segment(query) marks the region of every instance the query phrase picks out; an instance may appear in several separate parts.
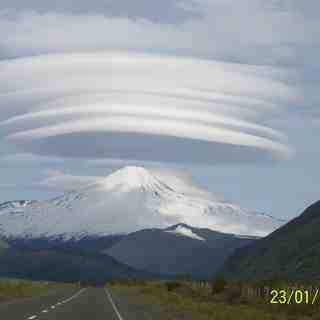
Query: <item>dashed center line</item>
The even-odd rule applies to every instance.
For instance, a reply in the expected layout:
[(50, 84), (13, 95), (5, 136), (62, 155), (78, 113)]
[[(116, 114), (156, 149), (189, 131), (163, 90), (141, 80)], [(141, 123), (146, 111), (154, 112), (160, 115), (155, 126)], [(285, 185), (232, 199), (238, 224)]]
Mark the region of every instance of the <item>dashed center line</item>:
[[(56, 305), (52, 305), (50, 308), (52, 309), (55, 309), (56, 307), (66, 303), (69, 302), (77, 297), (83, 292), (87, 289), (85, 288), (83, 288), (80, 290), (75, 294), (69, 298), (60, 302), (59, 301)], [(35, 315), (33, 315), (29, 317), (28, 316), (27, 320), (33, 320), (37, 318), (39, 316)], [(48, 309), (41, 310), (41, 313), (46, 313), (50, 312), (48, 311), (49, 307)]]

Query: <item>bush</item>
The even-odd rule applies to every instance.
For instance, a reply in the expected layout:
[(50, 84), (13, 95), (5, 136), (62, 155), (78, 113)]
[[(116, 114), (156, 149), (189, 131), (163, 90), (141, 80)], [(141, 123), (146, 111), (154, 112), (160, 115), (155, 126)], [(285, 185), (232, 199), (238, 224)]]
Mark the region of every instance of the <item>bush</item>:
[(232, 304), (239, 300), (241, 297), (241, 287), (239, 286), (233, 286), (235, 287), (228, 288), (228, 290), (226, 292), (225, 299), (227, 303)]
[(145, 286), (147, 283), (147, 281), (142, 279), (128, 278), (124, 278), (122, 279), (115, 279), (108, 281), (107, 285), (108, 284), (112, 286), (120, 285), (121, 286)]
[(221, 277), (219, 277), (214, 280), (212, 284), (212, 294), (218, 294), (222, 293), (225, 289), (227, 283), (225, 279)]
[(168, 292), (173, 291), (181, 287), (183, 285), (179, 282), (177, 281), (173, 281), (171, 282), (167, 282), (166, 284), (167, 290)]

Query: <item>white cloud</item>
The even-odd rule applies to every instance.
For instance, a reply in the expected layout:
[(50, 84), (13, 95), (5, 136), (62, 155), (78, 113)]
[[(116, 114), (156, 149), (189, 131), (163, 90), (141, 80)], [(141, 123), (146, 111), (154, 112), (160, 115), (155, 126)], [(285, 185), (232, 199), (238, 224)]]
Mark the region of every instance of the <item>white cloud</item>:
[(63, 163), (64, 160), (60, 158), (50, 157), (35, 155), (34, 155), (30, 153), (12, 153), (10, 154), (6, 154), (0, 157), (0, 163), (12, 164), (16, 164), (20, 166), (23, 164), (24, 165), (30, 164), (37, 165), (45, 163)]
[(287, 82), (288, 72), (282, 69), (269, 67), (258, 67), (213, 61), (142, 54), (132, 54), (116, 52), (97, 52), (99, 53), (52, 55), (9, 60), (0, 64), (0, 101), (4, 107), (0, 114), (0, 134), (11, 144), (26, 152), (59, 157), (105, 158), (146, 161), (206, 162), (248, 160), (265, 155), (278, 159), (287, 158), (291, 153), (284, 135), (260, 123), (268, 115), (279, 111), (300, 98), (300, 90)]
[(90, 176), (77, 176), (65, 173), (61, 171), (57, 170), (48, 170), (46, 178), (34, 184), (34, 186), (43, 187), (49, 190), (62, 192), (76, 190), (80, 189), (91, 184), (98, 183), (104, 177)]
[[(32, 187), (44, 188), (50, 191), (57, 191), (61, 192), (77, 190), (95, 184), (103, 182), (109, 174), (110, 174), (125, 166), (129, 167), (129, 163), (124, 163), (123, 161), (115, 162), (104, 160), (105, 167), (107, 165), (109, 166), (105, 168), (103, 176), (99, 175), (99, 176), (78, 175), (70, 174), (60, 170), (55, 170), (49, 169), (44, 172), (44, 178), (39, 181), (34, 183)], [(198, 187), (190, 173), (180, 167), (166, 167), (159, 165), (154, 165), (154, 163), (150, 163), (147, 167), (149, 172), (155, 177), (165, 182), (178, 193), (190, 195), (222, 202), (226, 200), (221, 195), (217, 195), (205, 190), (205, 189)], [(97, 162), (88, 161), (88, 164), (92, 164)], [(146, 167), (146, 163), (144, 163), (142, 167)]]
[[(225, 0), (167, 1), (168, 6), (141, 2), (133, 7), (126, 1), (106, 5), (98, 0), (90, 3), (90, 11), (85, 2), (79, 2), (78, 11), (67, 1), (55, 2), (54, 7), (34, 0), (26, 6), (14, 1), (3, 2), (0, 17), (0, 57), (49, 54), (34, 58), (3, 60), (0, 64), (0, 120), (10, 120), (0, 125), (0, 137), (10, 137), (8, 141), (22, 152), (46, 156), (120, 159), (127, 161), (221, 162), (287, 158), (291, 153), (283, 134), (270, 128), (269, 120), (283, 117), (282, 111), (312, 101), (315, 93), (307, 94), (301, 84), (301, 66), (318, 64), (320, 22), (316, 14), (320, 6), (314, 2), (283, 1), (244, 0), (240, 2)], [(163, 15), (165, 6), (171, 8), (169, 16)], [(240, 65), (220, 61), (238, 61)], [(200, 56), (211, 60), (198, 60)], [(137, 150), (128, 147), (133, 144)], [(148, 52), (153, 55), (137, 53)], [(187, 56), (195, 59), (182, 58)]]
[[(111, 49), (142, 50), (199, 56), (252, 63), (293, 64), (301, 63), (301, 54), (307, 46), (320, 47), (319, 18), (313, 13), (318, 11), (319, 6), (312, 1), (313, 5), (302, 4), (297, 1), (290, 1), (290, 5), (282, 1), (282, 6), (275, 6), (273, 2), (258, 0), (244, 0), (240, 2), (215, 0), (206, 1), (202, 0), (197, 0), (193, 6), (195, 11), (200, 13), (200, 17), (184, 20), (169, 24), (164, 21), (154, 21), (155, 13), (144, 12), (145, 5), (136, 10), (139, 14), (131, 13), (108, 16), (108, 11), (99, 14), (94, 11), (89, 14), (77, 13), (70, 13), (70, 10), (53, 10), (49, 5), (47, 10), (40, 10), (35, 6), (32, 11), (25, 8), (17, 9), (13, 12), (5, 9), (0, 19), (0, 48), (14, 55), (34, 54), (52, 52)], [(162, 12), (158, 10), (159, 17)], [(181, 11), (185, 10), (180, 6)]]
[(144, 18), (157, 22), (175, 23), (184, 21), (195, 17), (199, 17), (200, 14), (198, 5), (192, 0), (164, 0), (160, 1), (152, 0), (137, 0), (133, 2), (126, 0), (109, 1), (103, 0), (92, 0), (89, 2), (85, 0), (78, 0), (76, 6), (73, 0), (56, 0), (53, 2), (38, 0), (30, 0), (27, 2), (22, 2), (18, 0), (1, 0), (0, 8), (6, 8), (9, 10), (14, 11), (35, 10), (36, 12), (43, 13), (52, 12), (70, 14), (98, 14), (103, 15), (106, 17), (119, 17)]

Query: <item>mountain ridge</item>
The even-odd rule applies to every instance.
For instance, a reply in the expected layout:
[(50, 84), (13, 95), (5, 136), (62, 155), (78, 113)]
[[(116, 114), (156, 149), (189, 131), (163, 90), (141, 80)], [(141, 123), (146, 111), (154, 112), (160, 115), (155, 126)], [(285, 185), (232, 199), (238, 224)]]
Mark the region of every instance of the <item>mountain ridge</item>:
[(187, 274), (196, 278), (211, 278), (228, 256), (232, 254), (236, 249), (247, 245), (257, 239), (247, 238), (240, 238), (236, 235), (223, 233), (204, 228), (200, 229), (196, 228), (181, 223), (170, 227), (162, 229), (156, 228), (146, 229), (132, 233), (124, 237), (104, 252), (117, 260), (134, 268), (140, 270), (160, 274), (167, 274), (172, 276), (185, 275)]

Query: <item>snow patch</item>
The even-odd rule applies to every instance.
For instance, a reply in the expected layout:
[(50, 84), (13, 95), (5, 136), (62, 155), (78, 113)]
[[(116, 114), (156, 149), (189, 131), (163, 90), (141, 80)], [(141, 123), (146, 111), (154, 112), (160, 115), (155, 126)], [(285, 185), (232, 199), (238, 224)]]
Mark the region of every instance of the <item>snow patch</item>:
[(168, 230), (164, 232), (172, 233), (178, 235), (187, 237), (198, 240), (203, 241), (207, 241), (204, 238), (199, 236), (190, 229), (187, 228), (183, 226), (178, 225), (174, 230)]

